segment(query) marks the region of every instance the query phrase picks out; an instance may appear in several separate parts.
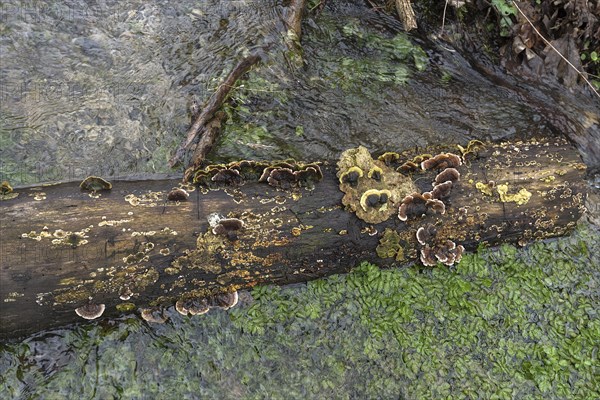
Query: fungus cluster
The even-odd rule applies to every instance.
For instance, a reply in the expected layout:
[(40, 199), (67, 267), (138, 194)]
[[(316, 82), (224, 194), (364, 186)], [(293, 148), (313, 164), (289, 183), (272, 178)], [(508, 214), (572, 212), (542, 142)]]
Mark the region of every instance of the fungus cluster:
[(274, 187), (284, 189), (289, 189), (299, 187), (313, 188), (315, 183), (321, 180), (323, 177), (321, 169), (318, 164), (302, 164), (283, 162), (279, 162), (265, 168), (259, 178), (259, 182), (265, 182)]
[(363, 146), (343, 152), (337, 164), (338, 168), (337, 175), (339, 179), (340, 190), (345, 193), (342, 202), (349, 210), (355, 212), (357, 217), (368, 223), (379, 223), (386, 220), (395, 213), (402, 199), (407, 194), (417, 190), (412, 181), (389, 166), (400, 158), (397, 153), (386, 153), (375, 160)]
[(417, 240), (421, 246), (420, 253), (420, 259), (424, 266), (435, 266), (439, 262), (451, 267), (455, 262), (459, 262), (464, 251), (464, 247), (448, 239), (442, 239), (437, 237), (438, 231), (436, 227), (432, 224), (428, 224), (419, 228), (416, 233)]
[[(401, 170), (407, 164), (411, 171), (419, 162), (423, 171), (434, 170), (439, 171), (432, 183), (432, 190), (422, 193), (415, 192), (404, 197), (398, 211), (398, 218), (402, 221), (406, 221), (409, 219), (422, 217), (429, 213), (445, 214), (446, 210), (446, 205), (442, 200), (448, 198), (451, 192), (453, 185), (460, 180), (460, 172), (455, 168), (461, 165), (461, 160), (459, 156), (451, 153), (442, 153), (435, 156), (428, 154), (424, 154), (416, 157), (411, 161), (404, 164), (398, 169)], [(407, 166), (406, 171), (410, 171)]]
[(227, 310), (235, 306), (238, 302), (239, 297), (237, 291), (227, 292), (216, 294), (207, 298), (191, 297), (183, 298), (177, 301), (175, 305), (176, 310), (182, 315), (202, 315), (207, 313), (211, 308), (219, 308), (225, 310)]
[[(416, 191), (404, 197), (398, 209), (398, 217), (402, 222), (423, 217), (428, 214), (445, 214), (447, 207), (446, 200), (450, 195), (453, 188), (460, 180), (461, 175), (457, 167), (462, 165), (461, 157), (452, 153), (441, 153), (435, 156), (428, 154), (419, 155), (412, 160), (401, 165), (398, 170), (404, 173), (414, 172), (419, 168), (425, 172), (429, 171), (437, 173), (432, 183), (432, 190), (421, 193)], [(450, 266), (459, 261), (464, 250), (463, 246), (458, 245), (447, 237), (439, 237), (437, 227), (432, 224), (427, 224), (418, 228), (416, 232), (416, 237), (420, 247), (420, 259), (425, 266), (433, 266), (440, 262), (446, 265)]]
[(277, 162), (272, 164), (265, 162), (242, 160), (244, 161), (234, 162), (228, 164), (210, 165), (204, 168), (196, 170), (193, 175), (193, 183), (212, 189), (217, 189), (223, 187), (238, 186), (250, 181), (257, 181), (269, 183), (272, 186), (284, 189), (288, 189), (294, 187), (303, 187), (312, 188), (315, 182), (320, 181), (323, 177), (319, 165), (315, 163), (307, 164), (298, 163), (292, 160)]

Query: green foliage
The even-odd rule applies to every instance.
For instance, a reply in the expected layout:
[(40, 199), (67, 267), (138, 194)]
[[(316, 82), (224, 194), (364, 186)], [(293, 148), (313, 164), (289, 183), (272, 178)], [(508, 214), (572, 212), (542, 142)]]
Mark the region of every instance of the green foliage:
[(514, 23), (513, 17), (515, 17), (517, 13), (517, 9), (509, 1), (503, 0), (490, 0), (499, 17), (500, 35), (506, 37), (510, 36), (510, 29)]
[(600, 271), (600, 233), (582, 225), (571, 236), (518, 249), (507, 244), (493, 250), (483, 248), (464, 256), (455, 269), (413, 267), (385, 270), (364, 262), (348, 273), (289, 287), (263, 286), (252, 289), (253, 301), (229, 312), (215, 311), (201, 317), (188, 318), (172, 312), (168, 324), (150, 327), (134, 317), (115, 324), (89, 324), (68, 330), (46, 333), (0, 349), (0, 398), (85, 398), (94, 399), (191, 398), (274, 399), (369, 398), (476, 398), (495, 399), (600, 398), (598, 348), (600, 338), (599, 299)]
[[(581, 59), (585, 72), (586, 70), (589, 74), (590, 81), (594, 87), (598, 90), (600, 90), (600, 48), (597, 43), (593, 43), (589, 41), (585, 41), (581, 53)], [(597, 46), (594, 48), (593, 46)]]

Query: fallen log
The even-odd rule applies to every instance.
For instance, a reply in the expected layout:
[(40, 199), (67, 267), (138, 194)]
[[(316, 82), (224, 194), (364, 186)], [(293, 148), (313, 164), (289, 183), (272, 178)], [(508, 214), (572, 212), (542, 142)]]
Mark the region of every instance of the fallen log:
[(426, 264), (452, 264), (460, 259), (461, 248), (472, 249), (482, 244), (496, 245), (503, 242), (526, 242), (566, 234), (581, 216), (586, 193), (585, 169), (576, 150), (563, 139), (551, 139), (485, 144), (475, 141), (451, 155), (442, 147), (426, 150), (440, 157), (413, 152), (387, 153), (373, 160), (363, 148), (346, 151), (337, 163), (302, 164), (291, 161), (272, 163), (246, 161), (198, 169), (193, 175), (194, 185), (169, 180), (113, 182), (111, 190), (103, 190), (102, 184), (89, 181), (84, 191), (74, 182), (5, 191), (0, 206), (1, 236), (0, 283), (0, 336), (3, 340), (78, 321), (92, 313), (113, 316), (140, 309), (147, 320), (159, 320), (151, 311), (183, 301), (189, 302), (262, 284), (289, 284), (347, 271), (361, 261), (370, 260), (383, 266), (417, 261)]

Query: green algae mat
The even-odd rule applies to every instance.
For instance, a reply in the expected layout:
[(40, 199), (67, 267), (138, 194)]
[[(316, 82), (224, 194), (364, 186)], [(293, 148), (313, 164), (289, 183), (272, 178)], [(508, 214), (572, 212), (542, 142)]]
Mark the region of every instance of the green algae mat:
[(189, 318), (171, 311), (168, 324), (149, 326), (135, 316), (38, 334), (19, 343), (2, 345), (0, 353), (0, 399), (170, 399), (174, 398), (223, 399), (429, 399), (600, 399), (600, 232), (586, 225), (579, 226), (571, 236), (518, 249), (509, 245), (465, 255), (456, 267), (381, 269), (365, 262), (349, 273), (290, 287), (257, 287), (233, 310)]

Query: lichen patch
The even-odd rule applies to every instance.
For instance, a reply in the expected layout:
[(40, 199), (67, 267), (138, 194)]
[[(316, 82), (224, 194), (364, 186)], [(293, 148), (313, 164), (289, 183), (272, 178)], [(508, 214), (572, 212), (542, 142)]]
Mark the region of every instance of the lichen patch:
[(499, 184), (496, 189), (499, 195), (502, 202), (514, 202), (519, 205), (527, 204), (533, 194), (527, 190), (528, 189), (523, 188), (519, 190), (516, 194), (509, 194), (509, 188), (508, 184)]
[(397, 212), (399, 206), (405, 196), (417, 190), (411, 179), (389, 167), (383, 159), (375, 160), (364, 146), (353, 149), (349, 149), (342, 154), (337, 164), (338, 168), (337, 176), (340, 180), (340, 190), (345, 193), (342, 203), (359, 218), (368, 223), (379, 223), (385, 221)]

